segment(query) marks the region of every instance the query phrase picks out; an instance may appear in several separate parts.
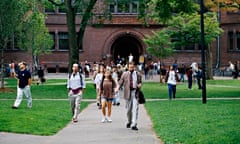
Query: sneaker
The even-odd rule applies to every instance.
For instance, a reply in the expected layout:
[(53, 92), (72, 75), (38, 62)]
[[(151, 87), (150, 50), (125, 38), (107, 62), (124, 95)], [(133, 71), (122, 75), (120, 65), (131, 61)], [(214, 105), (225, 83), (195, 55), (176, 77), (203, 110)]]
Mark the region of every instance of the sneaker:
[(18, 107), (14, 106), (12, 106), (12, 109), (18, 109)]
[(76, 118), (74, 118), (72, 119), (73, 123), (79, 122), (78, 121), (78, 119)]
[(102, 118), (101, 122), (104, 123), (108, 121), (106, 117)]
[(106, 120), (111, 123), (112, 121), (112, 119), (110, 117)]
[(127, 123), (126, 128), (130, 128), (131, 124), (132, 123)]
[(133, 126), (132, 129), (133, 130), (137, 131), (139, 129), (135, 126)]

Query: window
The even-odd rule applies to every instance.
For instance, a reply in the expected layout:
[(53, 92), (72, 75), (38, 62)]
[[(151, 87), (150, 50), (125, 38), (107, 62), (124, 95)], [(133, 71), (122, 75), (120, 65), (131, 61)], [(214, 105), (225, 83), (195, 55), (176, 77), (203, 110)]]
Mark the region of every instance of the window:
[(17, 40), (16, 35), (13, 35), (11, 39), (7, 44), (6, 49), (9, 50), (19, 50), (19, 47), (17, 45)]
[(60, 32), (58, 33), (59, 43), (59, 50), (68, 50), (69, 48), (69, 44), (68, 33), (66, 32)]
[(55, 13), (55, 9), (52, 7), (46, 7), (45, 9), (45, 13)]
[(236, 39), (237, 43), (236, 45), (237, 45), (236, 49), (239, 50), (240, 50), (240, 32), (237, 32), (236, 35), (237, 41)]
[(66, 10), (64, 6), (60, 6), (62, 7), (58, 7), (58, 12), (61, 13), (66, 13)]
[(192, 45), (188, 45), (184, 47), (184, 50), (195, 50), (195, 45), (194, 44)]
[(51, 32), (49, 33), (54, 42), (53, 46), (52, 46), (51, 50), (55, 50), (55, 42), (56, 44), (55, 37), (55, 33), (53, 32)]
[(174, 49), (177, 50), (181, 50), (182, 48), (179, 43), (179, 42), (178, 38), (172, 38), (171, 41), (171, 43), (175, 44), (174, 45)]
[(139, 4), (139, 0), (112, 0), (109, 5), (109, 9), (111, 13), (127, 14), (131, 13), (135, 14), (138, 13)]
[(233, 32), (228, 32), (228, 48), (229, 50), (233, 50), (234, 44), (234, 39)]

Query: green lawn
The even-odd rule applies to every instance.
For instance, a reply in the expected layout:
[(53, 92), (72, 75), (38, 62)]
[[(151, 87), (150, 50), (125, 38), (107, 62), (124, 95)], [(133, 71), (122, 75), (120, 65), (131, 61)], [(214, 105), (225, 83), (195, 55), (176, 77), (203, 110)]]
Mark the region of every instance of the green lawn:
[[(208, 98), (225, 97), (240, 97), (240, 81), (238, 80), (211, 80), (207, 81), (206, 89)], [(168, 98), (168, 94), (167, 85), (153, 82), (144, 84), (142, 89), (147, 98), (158, 98), (163, 99)], [(187, 85), (187, 83), (181, 83), (177, 85), (177, 90), (176, 97), (179, 98), (201, 98), (202, 96), (202, 91), (200, 90), (198, 90), (198, 88), (196, 84), (193, 84), (193, 90), (188, 90)]]
[[(146, 98), (160, 99), (159, 101), (147, 101), (145, 106), (153, 122), (155, 132), (166, 144), (175, 143), (199, 143), (204, 144), (225, 143), (238, 143), (240, 140), (240, 127), (239, 123), (240, 119), (240, 100), (208, 100), (206, 104), (202, 104), (201, 100), (175, 100), (171, 101), (167, 100), (162, 101), (162, 99), (168, 99), (167, 85), (151, 82), (143, 83), (143, 91)], [(0, 111), (1, 115), (0, 120), (0, 131), (35, 134), (38, 135), (50, 135), (54, 134), (65, 126), (71, 119), (69, 104), (67, 100), (66, 80), (48, 80), (46, 84), (38, 86), (34, 83), (31, 88), (33, 99), (46, 99), (50, 98), (57, 99), (66, 99), (57, 101), (55, 100), (33, 100), (33, 107), (31, 110), (27, 109), (25, 100), (18, 110), (12, 110), (11, 107), (16, 97), (16, 80), (12, 79), (6, 79), (7, 83), (6, 88), (11, 91), (0, 93), (0, 99), (8, 99), (6, 100), (0, 100)], [(214, 81), (207, 81), (207, 98), (224, 97), (240, 97), (240, 80), (216, 80)], [(177, 85), (177, 98), (201, 98), (201, 90), (198, 90), (195, 84), (193, 86), (194, 90), (187, 90), (187, 83)], [(85, 92), (84, 96), (85, 99), (95, 99), (95, 90), (92, 83), (87, 84), (86, 94)], [(87, 106), (88, 103), (82, 102), (81, 109)]]
[[(1, 115), (0, 120), (1, 125), (0, 126), (0, 131), (19, 133), (22, 133), (38, 135), (52, 135), (56, 133), (68, 124), (71, 120), (71, 115), (70, 106), (68, 101), (53, 101), (51, 100), (47, 101), (43, 101), (33, 100), (33, 105), (32, 109), (28, 109), (26, 105), (26, 100), (24, 100), (19, 108), (20, 109), (15, 110), (11, 109), (11, 105), (13, 104), (14, 100), (0, 100), (0, 111)], [(89, 104), (86, 102), (82, 102), (81, 105), (81, 109), (83, 109)]]
[(155, 131), (160, 138), (167, 144), (178, 144), (182, 143), (187, 144), (227, 144), (235, 144), (240, 142), (240, 127), (239, 123), (240, 119), (240, 100), (210, 100), (207, 104), (203, 104), (199, 101), (164, 101), (146, 102), (145, 106), (149, 114), (152, 119)]

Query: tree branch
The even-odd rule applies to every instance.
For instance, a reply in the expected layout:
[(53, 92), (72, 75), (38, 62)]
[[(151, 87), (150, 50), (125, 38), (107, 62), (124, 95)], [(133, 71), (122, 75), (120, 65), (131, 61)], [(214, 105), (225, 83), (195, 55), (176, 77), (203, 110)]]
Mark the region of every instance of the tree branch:
[(64, 4), (64, 2), (58, 3), (53, 0), (48, 0), (49, 2), (56, 6), (63, 6)]

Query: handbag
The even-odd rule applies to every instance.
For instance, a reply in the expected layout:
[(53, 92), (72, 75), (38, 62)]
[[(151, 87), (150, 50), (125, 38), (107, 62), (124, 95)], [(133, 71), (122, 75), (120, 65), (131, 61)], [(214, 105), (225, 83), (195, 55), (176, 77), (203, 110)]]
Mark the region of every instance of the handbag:
[(136, 93), (136, 95), (138, 99), (139, 104), (143, 104), (147, 102), (146, 101), (143, 93), (141, 90), (137, 90)]

